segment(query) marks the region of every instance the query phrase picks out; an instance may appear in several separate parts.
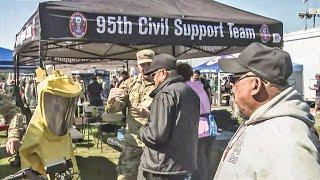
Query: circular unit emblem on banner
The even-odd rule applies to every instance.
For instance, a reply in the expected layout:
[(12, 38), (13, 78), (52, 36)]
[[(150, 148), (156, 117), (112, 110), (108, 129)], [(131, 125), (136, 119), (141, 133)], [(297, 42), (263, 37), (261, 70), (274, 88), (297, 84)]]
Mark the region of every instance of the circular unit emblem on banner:
[(70, 31), (74, 37), (79, 38), (81, 38), (86, 34), (87, 30), (87, 20), (83, 14), (79, 12), (76, 12), (71, 15), (69, 23), (69, 27)]
[(265, 24), (263, 24), (260, 29), (260, 34), (261, 40), (263, 43), (267, 43), (271, 38), (271, 37), (268, 26)]

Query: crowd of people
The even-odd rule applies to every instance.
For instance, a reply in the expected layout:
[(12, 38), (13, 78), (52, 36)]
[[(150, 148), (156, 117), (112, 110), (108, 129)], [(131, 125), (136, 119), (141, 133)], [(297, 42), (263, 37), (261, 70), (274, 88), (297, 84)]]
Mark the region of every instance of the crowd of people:
[[(20, 82), (18, 91), (17, 91), (22, 99), (24, 104), (27, 106), (31, 107), (35, 107), (36, 105), (36, 90), (35, 79), (32, 77), (23, 77)], [(16, 96), (14, 86), (15, 85), (14, 81), (11, 81), (8, 83), (5, 81), (1, 79), (0, 84), (0, 93), (12, 98), (10, 99), (14, 100), (15, 96)]]
[[(253, 43), (242, 51), (237, 59), (218, 61), (222, 70), (233, 74), (229, 79), (231, 84), (234, 103), (244, 121), (228, 144), (220, 161), (217, 173), (213, 172), (212, 162), (217, 160), (212, 155), (216, 135), (210, 122), (212, 89), (209, 81), (202, 77), (199, 71), (193, 71), (190, 65), (177, 63), (176, 58), (167, 54), (156, 54), (150, 49), (141, 50), (137, 52), (137, 63), (139, 74), (133, 77), (129, 77), (127, 72), (120, 73), (123, 80), (119, 81), (114, 77), (110, 86), (110, 91), (106, 104), (106, 111), (110, 113), (117, 112), (126, 112), (126, 130), (121, 153), (117, 167), (118, 180), (128, 180), (132, 179), (145, 180), (180, 180), (189, 179), (202, 180), (219, 179), (320, 179), (320, 143), (316, 133), (312, 129), (315, 122), (314, 116), (310, 112), (310, 108), (299, 93), (290, 86), (287, 81), (292, 72), (292, 62), (289, 54), (281, 49), (268, 47), (260, 43)], [(87, 88), (88, 96), (91, 105), (98, 106), (103, 105), (101, 97), (102, 86), (94, 76)], [(18, 152), (17, 136), (10, 134), (7, 144), (7, 151), (12, 154)], [(9, 119), (14, 119), (10, 126), (10, 130), (15, 130), (21, 115), (18, 111), (14, 111)], [(1, 95), (0, 107), (1, 113), (6, 113), (3, 109), (4, 100)], [(317, 84), (314, 88), (318, 93), (320, 84)], [(82, 83), (77, 77), (75, 82)], [(319, 105), (320, 100), (315, 103)], [(11, 138), (16, 138), (14, 142)], [(320, 76), (317, 77), (320, 82)]]

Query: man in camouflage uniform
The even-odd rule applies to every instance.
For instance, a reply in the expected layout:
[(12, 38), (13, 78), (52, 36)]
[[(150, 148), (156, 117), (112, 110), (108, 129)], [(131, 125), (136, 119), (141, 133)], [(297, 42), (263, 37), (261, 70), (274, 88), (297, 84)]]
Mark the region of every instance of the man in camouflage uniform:
[[(13, 102), (3, 94), (0, 93), (0, 115), (1, 113), (4, 117), (5, 121), (6, 124), (10, 122), (10, 124), (8, 132), (8, 139), (6, 145), (6, 147), (7, 153), (12, 154), (12, 155), (18, 153), (18, 152), (20, 145), (20, 140), (22, 139), (22, 135), (20, 131), (23, 127), (23, 122), (24, 116), (26, 119), (28, 125), (28, 117), (29, 115), (26, 117), (21, 112), (20, 108), (19, 108), (12, 103)], [(36, 81), (39, 82), (43, 80), (47, 75), (46, 70), (42, 69), (43, 68), (38, 67), (35, 72), (36, 72)], [(30, 113), (30, 117), (31, 119), (31, 115)]]
[(154, 89), (154, 84), (151, 78), (142, 74), (148, 70), (154, 56), (154, 51), (147, 49), (137, 52), (137, 62), (139, 70), (139, 74), (136, 76), (130, 78), (120, 84), (119, 88), (115, 88), (111, 89), (108, 100), (106, 111), (112, 113), (121, 111), (124, 107), (128, 107), (127, 119), (127, 123), (124, 144), (119, 160), (117, 168), (118, 176), (117, 180), (126, 180), (137, 179), (138, 169), (142, 152), (142, 148), (144, 145), (138, 136), (140, 127), (141, 127), (147, 123), (149, 113), (148, 109), (153, 99), (149, 97), (149, 93)]
[(23, 116), (19, 109), (11, 102), (9, 98), (2, 94), (0, 94), (0, 114), (2, 114), (5, 120), (5, 124), (6, 124), (10, 123), (8, 138), (6, 145), (6, 149), (8, 153), (12, 154), (16, 154), (18, 151), (20, 144), (20, 138), (19, 128), (22, 128), (23, 124)]

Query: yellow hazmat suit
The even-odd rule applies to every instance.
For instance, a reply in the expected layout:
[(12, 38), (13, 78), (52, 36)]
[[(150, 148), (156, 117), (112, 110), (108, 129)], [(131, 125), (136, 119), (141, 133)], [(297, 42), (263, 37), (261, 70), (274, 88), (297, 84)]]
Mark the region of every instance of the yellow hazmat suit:
[(78, 173), (78, 169), (72, 146), (71, 138), (68, 130), (71, 126), (72, 122), (72, 117), (75, 111), (77, 100), (78, 102), (78, 97), (81, 92), (81, 88), (78, 84), (74, 83), (74, 80), (66, 76), (60, 71), (56, 70), (50, 75), (45, 78), (38, 84), (37, 89), (39, 99), (38, 104), (22, 141), (22, 145), (19, 150), (21, 159), (21, 168), (31, 168), (45, 175), (45, 171), (44, 167), (49, 163), (64, 158), (72, 160), (73, 168), (73, 173)]

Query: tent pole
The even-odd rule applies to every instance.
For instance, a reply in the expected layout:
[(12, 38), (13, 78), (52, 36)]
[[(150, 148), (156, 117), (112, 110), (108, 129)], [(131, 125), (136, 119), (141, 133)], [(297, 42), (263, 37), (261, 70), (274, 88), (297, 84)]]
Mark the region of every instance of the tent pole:
[(40, 62), (39, 66), (43, 69), (45, 69), (43, 61), (43, 53), (44, 55), (43, 50), (43, 43), (40, 39), (39, 44), (39, 53), (38, 51), (39, 59), (39, 64)]
[(13, 62), (14, 66), (14, 76), (15, 86), (17, 83), (16, 84), (17, 81), (17, 73), (16, 75), (17, 71), (17, 66), (16, 61), (17, 57), (16, 56), (18, 55), (14, 55), (13, 59), (14, 57), (13, 61), (14, 59), (14, 64)]
[(128, 73), (129, 71), (129, 62), (128, 64), (129, 60), (125, 60), (126, 64), (126, 67)]
[(19, 85), (19, 61), (17, 53), (14, 57), (14, 74), (15, 84), (18, 85)]
[(218, 99), (217, 97), (218, 103), (219, 108), (221, 104), (221, 88), (220, 77), (220, 75), (221, 77), (220, 72), (218, 72), (218, 78), (217, 76), (218, 80)]
[(175, 48), (174, 44), (173, 46), (172, 44), (172, 54), (175, 58), (176, 57)]

